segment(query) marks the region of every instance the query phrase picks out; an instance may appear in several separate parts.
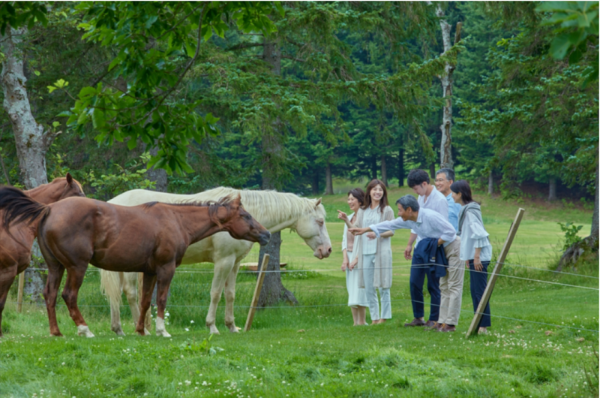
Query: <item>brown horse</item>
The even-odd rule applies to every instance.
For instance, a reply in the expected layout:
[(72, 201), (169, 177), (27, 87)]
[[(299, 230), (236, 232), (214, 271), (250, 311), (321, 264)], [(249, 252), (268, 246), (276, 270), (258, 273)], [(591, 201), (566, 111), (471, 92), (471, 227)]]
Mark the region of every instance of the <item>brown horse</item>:
[[(267, 244), (271, 234), (244, 210), (239, 196), (233, 200), (226, 198), (216, 203), (189, 203), (176, 205), (153, 202), (133, 207), (124, 207), (86, 198), (71, 198), (49, 205), (43, 205), (32, 200), (17, 189), (0, 188), (0, 210), (5, 210), (5, 223), (41, 218), (38, 229), (38, 239), (42, 253), (48, 265), (48, 279), (44, 293), (49, 318), (51, 335), (61, 336), (57, 323), (55, 309), (57, 293), (66, 267), (67, 280), (62, 294), (71, 316), (78, 328), (78, 334), (93, 337), (77, 306), (77, 296), (89, 263), (106, 270), (143, 273), (143, 289), (140, 314), (147, 314), (154, 285), (158, 283), (156, 334), (169, 337), (164, 326), (164, 316), (168, 289), (176, 269), (180, 264), (187, 247), (191, 244), (220, 231), (228, 231), (232, 237)], [(144, 316), (140, 316), (136, 328), (137, 334), (144, 335)]]
[[(16, 276), (22, 272), (29, 266), (31, 259), (31, 250), (34, 239), (37, 235), (38, 222), (34, 220), (34, 222), (28, 223), (18, 223), (12, 225), (10, 232), (4, 228), (0, 226), (0, 338), (2, 334), (1, 326), (2, 320), (2, 313), (5, 305), (9, 290)], [(85, 197), (80, 183), (73, 179), (71, 175), (67, 173), (66, 177), (55, 178), (51, 183), (42, 185), (23, 193), (36, 201), (45, 204), (50, 204), (69, 197), (78, 196)], [(0, 219), (4, 216), (0, 210), (0, 212)]]

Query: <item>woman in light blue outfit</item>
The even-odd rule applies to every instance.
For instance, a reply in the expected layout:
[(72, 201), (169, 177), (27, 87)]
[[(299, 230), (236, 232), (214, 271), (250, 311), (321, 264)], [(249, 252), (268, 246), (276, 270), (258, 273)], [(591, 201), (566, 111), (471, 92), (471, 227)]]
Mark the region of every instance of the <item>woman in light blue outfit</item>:
[[(390, 288), (392, 283), (392, 265), (391, 238), (393, 231), (386, 231), (378, 237), (372, 232), (354, 238), (354, 260), (349, 264), (350, 269), (358, 268), (359, 287), (364, 287), (369, 308), (370, 316), (373, 324), (381, 324), (392, 317)], [(375, 179), (368, 184), (365, 197), (365, 204), (357, 211), (356, 221), (351, 224), (348, 218), (344, 219), (349, 227), (363, 227), (394, 219), (394, 212), (388, 204), (387, 191), (382, 181)], [(380, 300), (378, 298), (377, 290), (379, 290)], [(380, 307), (381, 300), (381, 313)]]
[[(480, 302), (487, 285), (488, 267), (492, 258), (492, 247), (488, 237), (489, 235), (485, 229), (483, 223), (480, 204), (474, 201), (472, 197), (472, 193), (469, 184), (464, 180), (454, 182), (451, 186), (452, 196), (455, 202), (462, 205), (459, 215), (458, 234), (461, 238), (460, 259), (465, 262), (466, 268), (470, 270), (470, 285), (474, 311), (477, 311)], [(489, 301), (484, 310), (479, 326), (479, 333), (483, 334), (487, 332), (487, 327), (491, 326), (490, 311)]]
[[(366, 325), (366, 312), (367, 302), (364, 288), (359, 288), (359, 283), (358, 270), (353, 270), (349, 268), (349, 264), (353, 261), (354, 235), (348, 232), (348, 226), (345, 224), (344, 229), (342, 244), (343, 261), (341, 269), (346, 272), (346, 281), (348, 293), (348, 304), (351, 308), (354, 322), (354, 326), (362, 325)], [(359, 188), (355, 188), (348, 192), (348, 204), (353, 213), (345, 217), (352, 222), (356, 222), (356, 215), (360, 207), (364, 205), (364, 192)], [(343, 219), (343, 214), (341, 211), (337, 218)]]

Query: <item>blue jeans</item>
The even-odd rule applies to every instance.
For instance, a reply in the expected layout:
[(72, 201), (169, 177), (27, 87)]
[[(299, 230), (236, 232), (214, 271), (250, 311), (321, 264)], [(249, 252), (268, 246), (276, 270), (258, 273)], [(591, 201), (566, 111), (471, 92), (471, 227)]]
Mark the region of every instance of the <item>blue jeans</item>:
[[(478, 307), (487, 285), (487, 279), (488, 275), (487, 270), (490, 263), (488, 260), (481, 263), (483, 267), (482, 271), (476, 271), (474, 267), (474, 260), (469, 260), (470, 280), (470, 287), (474, 310), (474, 312), (477, 312)], [(480, 323), (478, 327), (490, 327), (491, 325), (490, 309), (489, 300), (483, 312), (483, 314)]]
[(410, 273), (410, 289), (414, 318), (424, 318), (424, 302), (423, 289), (425, 276), (427, 276), (427, 288), (431, 297), (430, 306), (430, 315), (429, 320), (437, 322), (439, 317), (440, 300), (441, 296), (439, 284), (439, 278), (435, 277), (429, 265), (422, 265), (429, 263), (427, 254), (420, 247), (420, 242), (414, 249), (412, 261), (412, 265)]

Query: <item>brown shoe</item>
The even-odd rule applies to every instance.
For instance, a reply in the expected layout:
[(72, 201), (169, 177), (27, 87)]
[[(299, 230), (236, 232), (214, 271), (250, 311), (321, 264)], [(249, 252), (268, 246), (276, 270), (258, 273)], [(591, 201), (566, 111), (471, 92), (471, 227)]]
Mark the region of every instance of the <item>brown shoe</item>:
[(425, 327), (430, 328), (435, 328), (438, 323), (435, 321), (429, 320), (425, 323)]
[(442, 332), (454, 332), (456, 331), (456, 327), (454, 326), (450, 326), (445, 324), (437, 331)]
[(415, 318), (412, 322), (408, 323), (405, 323), (404, 326), (407, 327), (425, 326), (425, 322), (423, 320)]
[(437, 331), (444, 325), (436, 322), (434, 322), (434, 325), (430, 327), (426, 326), (425, 329), (425, 330), (432, 331)]

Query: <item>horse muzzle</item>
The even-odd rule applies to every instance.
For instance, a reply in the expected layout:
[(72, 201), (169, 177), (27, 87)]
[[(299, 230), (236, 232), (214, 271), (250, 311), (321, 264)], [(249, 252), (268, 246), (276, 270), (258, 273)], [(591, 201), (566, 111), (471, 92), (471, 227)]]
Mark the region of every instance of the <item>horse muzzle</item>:
[(261, 233), (259, 237), (259, 242), (261, 246), (268, 244), (271, 238), (271, 233), (268, 231), (264, 231), (266, 232)]

